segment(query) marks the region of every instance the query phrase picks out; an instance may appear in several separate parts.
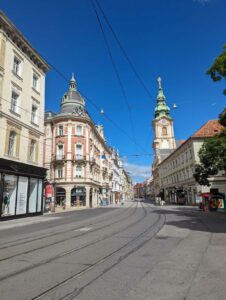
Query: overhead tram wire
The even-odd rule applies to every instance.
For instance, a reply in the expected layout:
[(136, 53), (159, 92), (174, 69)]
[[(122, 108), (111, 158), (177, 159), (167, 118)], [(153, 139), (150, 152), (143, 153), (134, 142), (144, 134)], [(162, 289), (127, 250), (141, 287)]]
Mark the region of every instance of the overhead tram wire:
[(129, 103), (126, 92), (124, 87), (120, 76), (115, 62), (113, 57), (111, 49), (109, 44), (105, 33), (103, 27), (98, 13), (96, 9), (95, 4), (93, 0), (91, 0), (92, 6), (95, 14), (103, 37), (109, 57), (118, 81), (123, 97), (127, 107), (128, 112), (131, 125), (132, 132), (135, 143), (136, 143), (135, 132), (134, 124), (133, 122), (130, 104)]
[(110, 22), (105, 13), (98, 0), (94, 0), (99, 9), (102, 14), (105, 21), (113, 35), (118, 45), (126, 59), (131, 68), (135, 75), (137, 79), (149, 97), (152, 99), (152, 95), (150, 93), (148, 88), (139, 74), (136, 69), (133, 63), (129, 57), (126, 51), (117, 35)]

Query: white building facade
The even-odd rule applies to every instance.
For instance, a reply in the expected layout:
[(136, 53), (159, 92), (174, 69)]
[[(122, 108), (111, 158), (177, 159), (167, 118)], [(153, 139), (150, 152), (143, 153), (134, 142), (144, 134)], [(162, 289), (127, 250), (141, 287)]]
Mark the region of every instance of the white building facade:
[(45, 88), (45, 77), (49, 67), (45, 61), (23, 36), (9, 19), (0, 11), (0, 135), (1, 139), (0, 148), (0, 203), (1, 217), (7, 218), (11, 217), (33, 215), (33, 214), (42, 213), (43, 207), (42, 196), (42, 188), (46, 170), (43, 167), (44, 120)]

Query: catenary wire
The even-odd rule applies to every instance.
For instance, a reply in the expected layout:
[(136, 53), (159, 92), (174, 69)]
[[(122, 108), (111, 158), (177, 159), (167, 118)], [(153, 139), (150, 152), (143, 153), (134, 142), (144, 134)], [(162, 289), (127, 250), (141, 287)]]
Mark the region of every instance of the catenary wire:
[(127, 107), (128, 112), (132, 130), (133, 136), (134, 141), (136, 142), (135, 134), (135, 130), (133, 121), (132, 116), (131, 109), (127, 96), (125, 89), (120, 76), (119, 73), (118, 69), (114, 60), (112, 52), (102, 25), (101, 20), (95, 6), (95, 3), (91, 0), (92, 5), (95, 15), (97, 19), (98, 24), (100, 28), (103, 38), (112, 66), (115, 73), (125, 102)]
[(110, 22), (103, 9), (98, 0), (94, 0), (96, 4), (101, 12), (103, 16), (105, 21), (113, 35), (118, 45), (126, 59), (131, 68), (135, 75), (137, 79), (145, 91), (147, 95), (151, 98), (152, 98), (152, 96), (149, 91), (149, 90), (141, 77), (137, 71), (133, 63), (129, 57), (125, 49), (122, 44), (122, 43), (117, 35)]

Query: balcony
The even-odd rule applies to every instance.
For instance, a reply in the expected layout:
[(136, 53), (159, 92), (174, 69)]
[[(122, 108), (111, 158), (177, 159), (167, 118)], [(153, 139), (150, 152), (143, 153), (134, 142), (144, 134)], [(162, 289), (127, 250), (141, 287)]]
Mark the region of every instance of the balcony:
[(75, 154), (73, 157), (73, 161), (85, 161), (86, 160), (86, 156), (79, 154)]
[(56, 155), (55, 154), (52, 158), (52, 161), (55, 163), (60, 163), (65, 161), (65, 156), (60, 154)]
[(90, 163), (91, 165), (95, 165), (96, 164), (96, 160), (93, 156), (91, 159), (90, 157)]

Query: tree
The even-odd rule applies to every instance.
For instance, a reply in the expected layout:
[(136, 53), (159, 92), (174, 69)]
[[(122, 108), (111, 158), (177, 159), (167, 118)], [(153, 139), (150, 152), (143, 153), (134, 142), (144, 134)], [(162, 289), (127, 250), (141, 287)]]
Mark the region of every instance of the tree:
[[(223, 52), (217, 57), (212, 65), (207, 72), (208, 76), (209, 74), (213, 81), (219, 81), (224, 78), (226, 81), (226, 45), (225, 43), (223, 50)], [(226, 90), (225, 88), (223, 92), (225, 96), (226, 94)]]
[(220, 170), (222, 170), (226, 172), (226, 141), (225, 130), (223, 130), (220, 134), (214, 137), (207, 139), (203, 144), (199, 152), (200, 163), (195, 165), (195, 170), (194, 177), (197, 182), (201, 185), (211, 186), (210, 185), (208, 177), (216, 175)]

